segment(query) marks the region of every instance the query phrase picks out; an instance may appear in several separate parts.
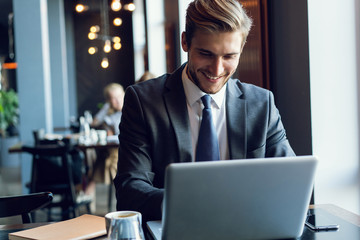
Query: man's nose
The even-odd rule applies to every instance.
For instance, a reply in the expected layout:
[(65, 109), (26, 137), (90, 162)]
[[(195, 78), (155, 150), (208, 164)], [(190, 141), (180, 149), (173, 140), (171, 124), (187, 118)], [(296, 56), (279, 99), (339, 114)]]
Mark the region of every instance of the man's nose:
[(217, 57), (213, 59), (211, 67), (211, 75), (212, 73), (213, 77), (216, 77), (221, 76), (221, 75), (224, 71), (223, 61), (221, 57)]

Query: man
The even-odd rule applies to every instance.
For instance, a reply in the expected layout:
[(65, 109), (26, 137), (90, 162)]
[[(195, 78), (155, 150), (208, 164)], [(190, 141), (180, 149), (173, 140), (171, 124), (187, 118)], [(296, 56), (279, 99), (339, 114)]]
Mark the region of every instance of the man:
[(140, 84), (129, 87), (126, 92), (119, 137), (120, 141), (118, 171), (114, 182), (117, 190), (117, 210), (136, 210), (142, 213), (145, 221), (161, 219), (161, 206), (163, 198), (164, 176), (166, 166), (170, 163), (196, 161), (196, 151), (203, 106), (201, 97), (207, 94), (211, 95), (211, 109), (218, 139), (220, 160), (270, 157), (294, 155), (286, 136), (272, 93), (267, 90), (229, 78), (235, 71), (239, 62), (239, 58), (252, 23), (237, 0), (194, 0), (187, 9), (186, 28), (181, 40), (183, 50), (188, 53), (188, 62), (171, 74), (167, 74)]

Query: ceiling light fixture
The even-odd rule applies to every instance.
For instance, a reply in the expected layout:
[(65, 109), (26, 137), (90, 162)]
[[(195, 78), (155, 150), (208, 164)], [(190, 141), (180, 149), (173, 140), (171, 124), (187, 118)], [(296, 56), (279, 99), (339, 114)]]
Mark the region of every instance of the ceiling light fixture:
[[(119, 36), (109, 36), (110, 29), (109, 20), (109, 0), (101, 0), (99, 4), (100, 4), (100, 16), (101, 22), (100, 26), (96, 25), (90, 27), (90, 30), (88, 34), (88, 39), (93, 40), (99, 40), (103, 41), (103, 45), (101, 53), (102, 55), (101, 67), (105, 69), (109, 67), (109, 61), (107, 56), (113, 48), (115, 50), (119, 50), (123, 47), (119, 40), (121, 40)], [(131, 12), (135, 10), (135, 3), (129, 3), (123, 6), (119, 0), (111, 0), (110, 7), (112, 11), (117, 12), (123, 9)], [(84, 4), (78, 3), (75, 8), (78, 13), (85, 11), (90, 8)], [(114, 26), (121, 26), (123, 22), (120, 17), (115, 17), (112, 22)], [(88, 52), (91, 56), (95, 54), (99, 51), (97, 47), (92, 46), (88, 48)]]
[(121, 2), (120, 4), (120, 0), (113, 0), (111, 4), (111, 9), (114, 11), (120, 11), (122, 7)]
[(75, 6), (75, 10), (79, 13), (81, 13), (88, 10), (88, 6), (80, 3)]

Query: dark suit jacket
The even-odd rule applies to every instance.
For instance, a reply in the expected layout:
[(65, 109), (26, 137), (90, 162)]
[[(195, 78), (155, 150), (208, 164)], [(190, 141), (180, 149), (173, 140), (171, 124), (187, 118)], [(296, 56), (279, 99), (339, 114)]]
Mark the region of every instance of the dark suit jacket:
[[(192, 143), (185, 95), (181, 77), (183, 66), (171, 74), (167, 74), (155, 79), (128, 87), (126, 91), (122, 117), (120, 125), (118, 173), (114, 181), (117, 194), (117, 210), (136, 210), (141, 212), (145, 221), (161, 218), (161, 205), (163, 197), (164, 178), (165, 168), (169, 163), (180, 162), (192, 162)], [(232, 159), (258, 158), (295, 155), (287, 140), (284, 128), (278, 111), (275, 106), (273, 94), (269, 91), (252, 85), (243, 83), (235, 79), (230, 79), (227, 84), (226, 97), (226, 116), (230, 157)]]

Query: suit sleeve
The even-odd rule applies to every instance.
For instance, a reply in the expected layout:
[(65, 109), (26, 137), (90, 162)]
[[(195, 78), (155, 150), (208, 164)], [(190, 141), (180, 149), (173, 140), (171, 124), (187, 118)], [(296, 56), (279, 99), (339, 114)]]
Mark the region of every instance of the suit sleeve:
[(148, 135), (149, 129), (145, 118), (142, 104), (134, 88), (130, 86), (126, 91), (124, 102), (124, 106), (120, 126), (120, 132), (119, 139), (120, 143), (117, 175), (114, 181), (117, 199), (117, 210), (132, 210), (141, 212), (145, 221), (159, 219), (161, 219), (161, 205), (163, 198), (163, 189), (158, 189), (153, 186), (154, 173), (152, 172), (151, 147), (150, 139)]
[(289, 156), (294, 156), (295, 154), (288, 141), (284, 127), (282, 123), (280, 115), (278, 110), (275, 105), (274, 101), (274, 97), (272, 93), (273, 92), (269, 92), (269, 119), (266, 140), (266, 152), (265, 157)]

